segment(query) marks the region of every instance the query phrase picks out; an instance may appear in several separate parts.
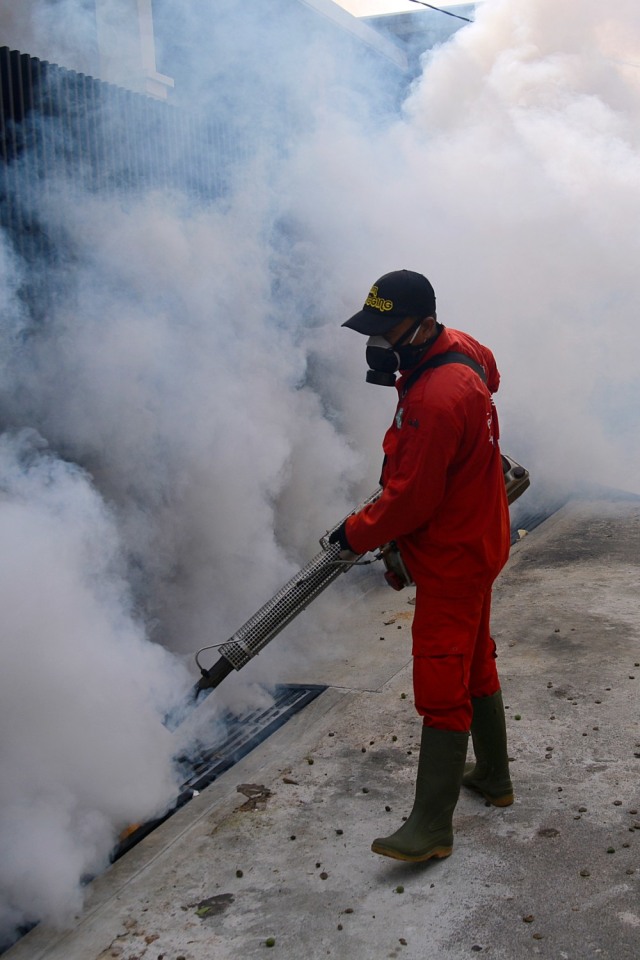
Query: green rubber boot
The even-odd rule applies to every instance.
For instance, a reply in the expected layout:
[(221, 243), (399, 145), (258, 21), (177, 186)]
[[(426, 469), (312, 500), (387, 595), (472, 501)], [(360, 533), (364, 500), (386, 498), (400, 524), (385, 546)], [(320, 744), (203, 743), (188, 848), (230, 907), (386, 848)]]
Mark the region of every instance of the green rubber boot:
[(509, 772), (505, 715), (501, 690), (489, 697), (473, 699), (473, 718), (471, 728), (471, 735), (476, 759), (475, 763), (466, 764), (462, 781), (463, 785), (480, 793), (491, 804), (500, 807), (512, 805), (514, 798), (513, 787)]
[(371, 849), (374, 853), (400, 860), (412, 862), (421, 862), (433, 858), (443, 858), (451, 855), (453, 843), (452, 817), (459, 795), (468, 743), (468, 733), (442, 730), (423, 726), (414, 805), (411, 814), (401, 827), (389, 837), (374, 839)]

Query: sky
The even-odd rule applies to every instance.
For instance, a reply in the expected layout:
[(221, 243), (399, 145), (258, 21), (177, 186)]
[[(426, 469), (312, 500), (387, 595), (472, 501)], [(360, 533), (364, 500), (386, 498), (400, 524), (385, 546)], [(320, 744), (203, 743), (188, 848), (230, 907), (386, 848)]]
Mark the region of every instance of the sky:
[(355, 16), (368, 16), (387, 13), (402, 12), (417, 8), (417, 4), (403, 0), (336, 0), (337, 4)]
[[(361, 307), (376, 277), (402, 267), (425, 273), (435, 286), (440, 321), (470, 333), (494, 351), (503, 378), (497, 397), (503, 448), (531, 470), (530, 504), (598, 484), (640, 493), (639, 409), (640, 193), (640, 71), (640, 14), (636, 0), (607, 5), (588, 0), (485, 0), (474, 22), (422, 58), (420, 75), (401, 93), (392, 67), (320, 19), (310, 31), (308, 6), (282, 2), (281, 16), (273, 18), (273, 3), (226, 0), (164, 0), (158, 23), (162, 71), (176, 76), (175, 106), (224, 127), (241, 145), (227, 168), (229, 189), (212, 203), (194, 202), (186, 190), (149, 188), (134, 195), (91, 193), (64, 181), (36, 210), (49, 235), (65, 238), (67, 256), (38, 278), (48, 295), (36, 324), (22, 296), (22, 281), (36, 279), (3, 236), (0, 246), (0, 601), (3, 612), (0, 665), (0, 931), (42, 918), (63, 926), (83, 902), (82, 876), (105, 867), (119, 829), (167, 808), (180, 780), (174, 760), (183, 743), (169, 735), (162, 721), (193, 681), (192, 652), (206, 643), (224, 642), (318, 550), (318, 539), (378, 485), (383, 433), (394, 415), (394, 391), (365, 383), (365, 341), (340, 324)], [(341, 603), (361, 588), (354, 570), (243, 671), (230, 677), (206, 703), (213, 714), (251, 702), (257, 682), (273, 683), (312, 646), (335, 644)], [(64, 47), (82, 42), (87, 26), (83, 0), (62, 0), (52, 23), (50, 3), (41, 0), (29, 22), (39, 41), (64, 23)], [(121, 0), (111, 0), (114, 24), (122, 13)], [(0, 26), (13, 4), (0, 0)]]
[[(355, 16), (371, 16), (392, 13), (415, 11), (420, 8), (420, 4), (406, 0), (335, 0), (336, 3)], [(460, 0), (460, 2), (450, 2), (441, 5), (448, 8), (458, 6), (466, 0)], [(435, 7), (439, 4), (433, 4)]]

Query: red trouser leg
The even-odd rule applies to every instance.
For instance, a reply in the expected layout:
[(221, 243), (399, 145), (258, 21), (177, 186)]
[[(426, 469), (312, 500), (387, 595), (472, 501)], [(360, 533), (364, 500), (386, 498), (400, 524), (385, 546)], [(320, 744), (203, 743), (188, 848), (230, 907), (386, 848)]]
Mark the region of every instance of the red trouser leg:
[(413, 629), (413, 669), (415, 706), (425, 725), (445, 730), (466, 731), (470, 729), (473, 712), (471, 698), (489, 696), (497, 692), (500, 686), (495, 661), (495, 645), (489, 630), (491, 595), (490, 590), (461, 598), (426, 597), (418, 588)]
[(491, 592), (490, 588), (484, 595), (480, 621), (471, 663), (469, 688), (470, 696), (475, 699), (491, 696), (500, 689), (500, 683), (496, 666), (496, 645), (490, 632)]

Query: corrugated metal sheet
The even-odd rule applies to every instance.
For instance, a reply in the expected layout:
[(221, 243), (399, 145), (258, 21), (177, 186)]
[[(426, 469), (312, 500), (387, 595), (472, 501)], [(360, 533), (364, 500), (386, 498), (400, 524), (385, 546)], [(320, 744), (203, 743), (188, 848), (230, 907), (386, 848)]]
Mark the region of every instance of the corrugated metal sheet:
[(0, 49), (0, 225), (8, 231), (19, 253), (29, 259), (51, 249), (42, 221), (42, 212), (49, 201), (55, 201), (61, 182), (106, 194), (153, 188), (172, 188), (184, 191), (197, 202), (208, 203), (225, 192), (230, 164), (243, 159), (244, 152), (237, 143), (232, 144), (224, 126), (183, 112), (173, 106), (4, 47)]

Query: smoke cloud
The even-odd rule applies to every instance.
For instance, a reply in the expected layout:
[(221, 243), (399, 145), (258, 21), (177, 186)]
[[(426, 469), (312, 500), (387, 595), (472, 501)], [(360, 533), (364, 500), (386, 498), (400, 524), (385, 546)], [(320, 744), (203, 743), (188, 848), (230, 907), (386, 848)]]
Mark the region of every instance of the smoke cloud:
[[(640, 16), (630, 0), (611, 9), (583, 0), (484, 0), (473, 23), (424, 57), (421, 74), (404, 94), (390, 65), (324, 26), (309, 31), (305, 5), (167, 0), (156, 8), (161, 71), (176, 78), (176, 104), (225, 121), (244, 149), (245, 162), (229, 170), (231, 189), (215, 202), (199, 205), (179, 190), (151, 190), (123, 198), (61, 190), (38, 211), (51, 236), (71, 237), (75, 256), (51, 279), (44, 321), (35, 327), (20, 296), (24, 268), (4, 244), (0, 259), (1, 330), (0, 559), (3, 568), (2, 711), (7, 736), (0, 758), (4, 808), (0, 863), (4, 931), (41, 916), (61, 924), (80, 903), (80, 877), (104, 864), (119, 828), (159, 812), (175, 794), (174, 741), (160, 722), (188, 685), (183, 656), (208, 642), (224, 642), (317, 548), (318, 538), (378, 483), (381, 436), (393, 413), (394, 394), (364, 383), (364, 342), (338, 325), (360, 307), (375, 277), (402, 266), (428, 274), (437, 291), (439, 320), (468, 331), (494, 349), (504, 380), (498, 399), (504, 448), (527, 465), (535, 483), (570, 490), (587, 481), (640, 491), (640, 466), (635, 438), (638, 271)], [(275, 677), (280, 656), (303, 656), (300, 639), (328, 628), (330, 613), (319, 603), (246, 671), (249, 678)], [(220, 702), (245, 695), (230, 677)]]
[(0, 785), (0, 928), (5, 936), (19, 925), (43, 918), (63, 923), (81, 905), (80, 878), (103, 868), (119, 831), (134, 822), (160, 814), (176, 796), (177, 776), (173, 772), (174, 741), (160, 721), (158, 710), (171, 702), (185, 682), (178, 667), (161, 647), (149, 644), (132, 614), (114, 519), (82, 469), (52, 456), (36, 431), (0, 436), (0, 603), (3, 613), (0, 714), (3, 733)]

